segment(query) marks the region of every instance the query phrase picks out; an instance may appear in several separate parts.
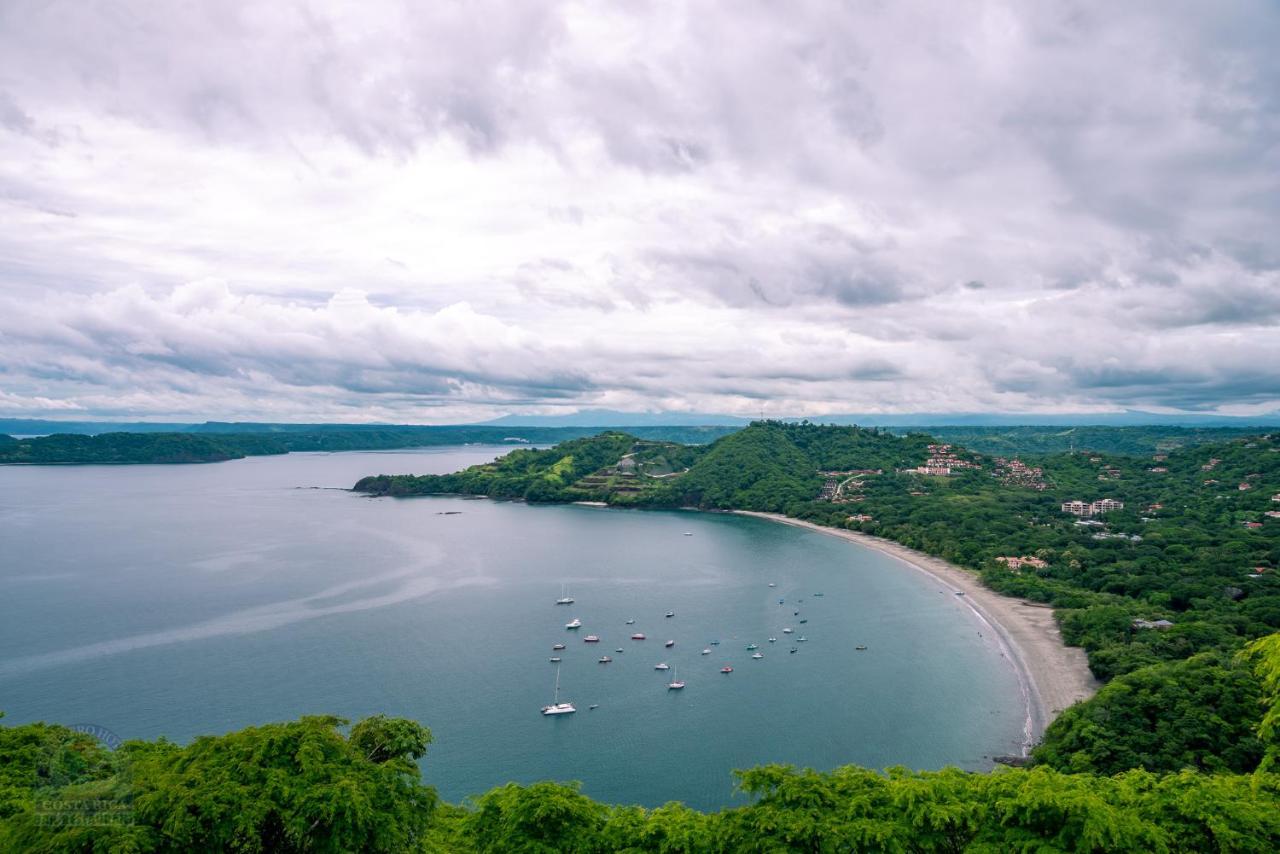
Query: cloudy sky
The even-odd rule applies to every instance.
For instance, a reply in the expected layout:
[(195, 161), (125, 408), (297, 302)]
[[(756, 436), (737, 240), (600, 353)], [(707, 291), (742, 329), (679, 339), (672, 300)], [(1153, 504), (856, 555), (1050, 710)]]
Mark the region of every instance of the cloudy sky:
[(349, 3), (0, 0), (0, 416), (447, 422), (581, 407), (807, 415), (853, 412), (1200, 410), (1250, 414), (1280, 409), (1280, 11), (1276, 2), (1099, 2)]

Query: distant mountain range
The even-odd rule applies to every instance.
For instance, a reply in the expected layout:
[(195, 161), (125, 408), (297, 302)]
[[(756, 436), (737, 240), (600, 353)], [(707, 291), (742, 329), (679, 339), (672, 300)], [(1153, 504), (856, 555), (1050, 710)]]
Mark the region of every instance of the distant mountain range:
[[(754, 419), (714, 413), (669, 412), (630, 412), (602, 409), (590, 409), (564, 415), (509, 415), (483, 422), (464, 425), (343, 424), (339, 423), (303, 424), (255, 422), (213, 422), (193, 423), (159, 422), (60, 421), (25, 419), (0, 419), (0, 435), (39, 435), (59, 433), (98, 434), (108, 432), (156, 433), (161, 432), (198, 433), (300, 433), (383, 431), (428, 431), (448, 427), (602, 428), (607, 427), (703, 426), (744, 427)], [(851, 414), (812, 416), (806, 420), (821, 424), (897, 427), (1097, 426), (1280, 427), (1280, 411), (1256, 416), (1237, 416), (1153, 413), (1135, 410), (1116, 413), (1098, 414), (937, 413)], [(796, 422), (804, 418), (769, 416), (775, 420)]]

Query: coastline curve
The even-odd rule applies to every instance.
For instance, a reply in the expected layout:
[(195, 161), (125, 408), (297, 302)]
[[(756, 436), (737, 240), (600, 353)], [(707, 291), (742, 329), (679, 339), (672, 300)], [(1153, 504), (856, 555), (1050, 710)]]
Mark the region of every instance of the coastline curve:
[(837, 537), (887, 555), (931, 577), (954, 592), (964, 594), (963, 601), (980, 622), (990, 627), (1017, 674), (1026, 710), (1024, 756), (1034, 746), (1050, 723), (1066, 708), (1093, 695), (1101, 685), (1090, 672), (1084, 650), (1064, 645), (1051, 608), (1002, 595), (984, 586), (976, 573), (889, 540), (858, 532), (827, 527), (777, 514), (752, 511), (730, 511), (737, 515), (748, 516), (790, 525)]

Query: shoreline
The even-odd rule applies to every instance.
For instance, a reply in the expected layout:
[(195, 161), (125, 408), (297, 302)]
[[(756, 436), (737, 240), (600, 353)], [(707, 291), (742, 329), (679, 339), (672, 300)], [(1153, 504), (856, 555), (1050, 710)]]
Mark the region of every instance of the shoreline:
[(962, 592), (961, 599), (981, 622), (990, 626), (1016, 672), (1026, 707), (1027, 719), (1023, 751), (1025, 756), (1043, 734), (1045, 728), (1067, 707), (1094, 694), (1100, 686), (1088, 668), (1087, 657), (1082, 649), (1064, 645), (1051, 607), (1029, 603), (1000, 594), (984, 586), (976, 573), (886, 539), (853, 531), (827, 527), (777, 514), (751, 511), (729, 511), (737, 515), (759, 518), (834, 536), (892, 557), (933, 578), (954, 592)]

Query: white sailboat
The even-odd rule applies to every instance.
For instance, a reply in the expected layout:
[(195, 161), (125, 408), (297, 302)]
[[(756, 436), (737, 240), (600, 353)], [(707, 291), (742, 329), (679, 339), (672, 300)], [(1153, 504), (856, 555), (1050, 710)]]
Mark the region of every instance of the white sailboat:
[(673, 671), (673, 676), (672, 680), (667, 686), (669, 690), (679, 690), (685, 688), (685, 682), (678, 679), (678, 668)]
[(574, 604), (575, 600), (570, 596), (567, 595), (565, 591), (565, 585), (562, 585), (561, 597), (556, 600), (555, 605), (569, 605)]
[(553, 704), (543, 707), (541, 711), (542, 715), (557, 715), (577, 712), (575, 708), (572, 704), (567, 702), (561, 703), (558, 698), (560, 669), (558, 666), (556, 670), (555, 690)]

